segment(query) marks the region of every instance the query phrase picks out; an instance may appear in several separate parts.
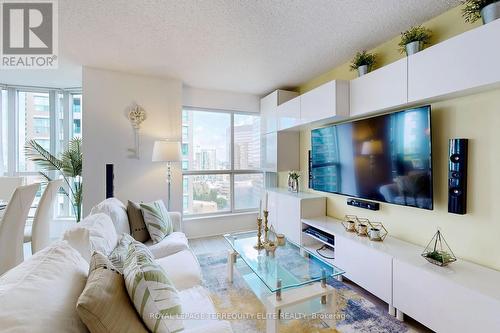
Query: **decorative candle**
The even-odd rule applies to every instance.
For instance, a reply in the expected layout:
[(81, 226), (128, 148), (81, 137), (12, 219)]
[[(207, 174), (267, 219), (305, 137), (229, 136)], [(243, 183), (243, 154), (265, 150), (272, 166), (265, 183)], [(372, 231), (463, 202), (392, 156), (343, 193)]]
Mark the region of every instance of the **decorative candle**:
[(258, 217), (261, 218), (262, 206), (262, 200), (260, 200), (259, 203), (259, 212)]
[(268, 193), (266, 190), (266, 194), (265, 199), (266, 197), (265, 204), (265, 210), (268, 210)]

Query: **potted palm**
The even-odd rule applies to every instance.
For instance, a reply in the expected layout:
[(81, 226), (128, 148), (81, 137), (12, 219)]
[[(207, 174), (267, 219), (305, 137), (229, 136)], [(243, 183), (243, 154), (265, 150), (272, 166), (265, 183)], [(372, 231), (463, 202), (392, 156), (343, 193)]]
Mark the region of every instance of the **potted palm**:
[(500, 0), (467, 0), (461, 2), (464, 6), (462, 10), (462, 14), (466, 22), (473, 23), (482, 17), (483, 24), (489, 23), (499, 18), (500, 18)]
[(66, 184), (65, 188), (62, 188), (63, 193), (71, 200), (77, 223), (81, 220), (82, 202), (82, 159), (81, 146), (82, 140), (79, 138), (73, 138), (64, 152), (62, 152), (59, 159), (53, 155), (34, 140), (31, 140), (26, 143), (25, 149), (27, 157), (41, 168), (40, 175), (48, 181), (59, 178), (59, 176), (62, 176)]
[(352, 71), (357, 70), (358, 72), (358, 76), (361, 76), (366, 74), (370, 72), (372, 69), (376, 61), (376, 55), (372, 53), (368, 53), (365, 49), (364, 51), (358, 52), (353, 59), (350, 67)]
[(425, 46), (429, 44), (431, 36), (431, 31), (428, 29), (420, 25), (421, 26), (415, 26), (402, 33), (401, 34), (401, 40), (398, 45), (400, 46), (400, 53), (407, 53), (407, 56), (414, 54), (422, 50)]

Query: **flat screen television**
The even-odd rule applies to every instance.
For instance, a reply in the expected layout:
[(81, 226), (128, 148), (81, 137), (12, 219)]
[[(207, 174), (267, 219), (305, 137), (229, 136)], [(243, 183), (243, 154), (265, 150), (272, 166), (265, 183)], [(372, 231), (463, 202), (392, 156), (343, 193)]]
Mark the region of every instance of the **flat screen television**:
[(431, 123), (431, 106), (425, 106), (311, 130), (311, 187), (315, 190), (401, 205), (416, 207), (424, 209), (433, 209)]

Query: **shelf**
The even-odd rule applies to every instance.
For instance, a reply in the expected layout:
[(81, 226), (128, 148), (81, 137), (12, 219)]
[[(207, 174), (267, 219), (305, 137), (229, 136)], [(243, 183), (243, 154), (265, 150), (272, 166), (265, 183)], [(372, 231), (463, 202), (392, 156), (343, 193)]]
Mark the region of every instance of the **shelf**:
[[(322, 246), (323, 246), (323, 243), (319, 242), (315, 242), (317, 243), (312, 243), (308, 245), (302, 245), (302, 246), (306, 251), (308, 253), (318, 259), (330, 265), (336, 265), (335, 259), (328, 259), (321, 256), (315, 251)], [(333, 252), (333, 256), (335, 256), (334, 251), (331, 252)]]
[(331, 244), (313, 235), (307, 233), (303, 231), (302, 234), (307, 236), (320, 242), (332, 248), (334, 248), (334, 245)]

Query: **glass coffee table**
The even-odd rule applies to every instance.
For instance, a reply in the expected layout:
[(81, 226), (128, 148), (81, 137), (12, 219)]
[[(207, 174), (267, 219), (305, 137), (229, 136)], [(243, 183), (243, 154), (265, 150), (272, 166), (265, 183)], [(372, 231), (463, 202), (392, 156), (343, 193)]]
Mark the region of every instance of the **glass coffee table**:
[(278, 332), (278, 327), (281, 309), (317, 298), (321, 300), (321, 304), (326, 304), (329, 297), (335, 292), (334, 288), (326, 284), (326, 278), (331, 277), (339, 277), (345, 272), (338, 268), (314, 257), (310, 257), (304, 248), (288, 240), (282, 246), (278, 246), (274, 252), (269, 252), (264, 249), (258, 250), (253, 246), (257, 244), (256, 231), (248, 232), (227, 234), (223, 236), (231, 247), (228, 254), (228, 280), (233, 283), (234, 266), (239, 258), (243, 261), (268, 289), (272, 293), (262, 300), (267, 309), (268, 315), (266, 326), (268, 333)]

